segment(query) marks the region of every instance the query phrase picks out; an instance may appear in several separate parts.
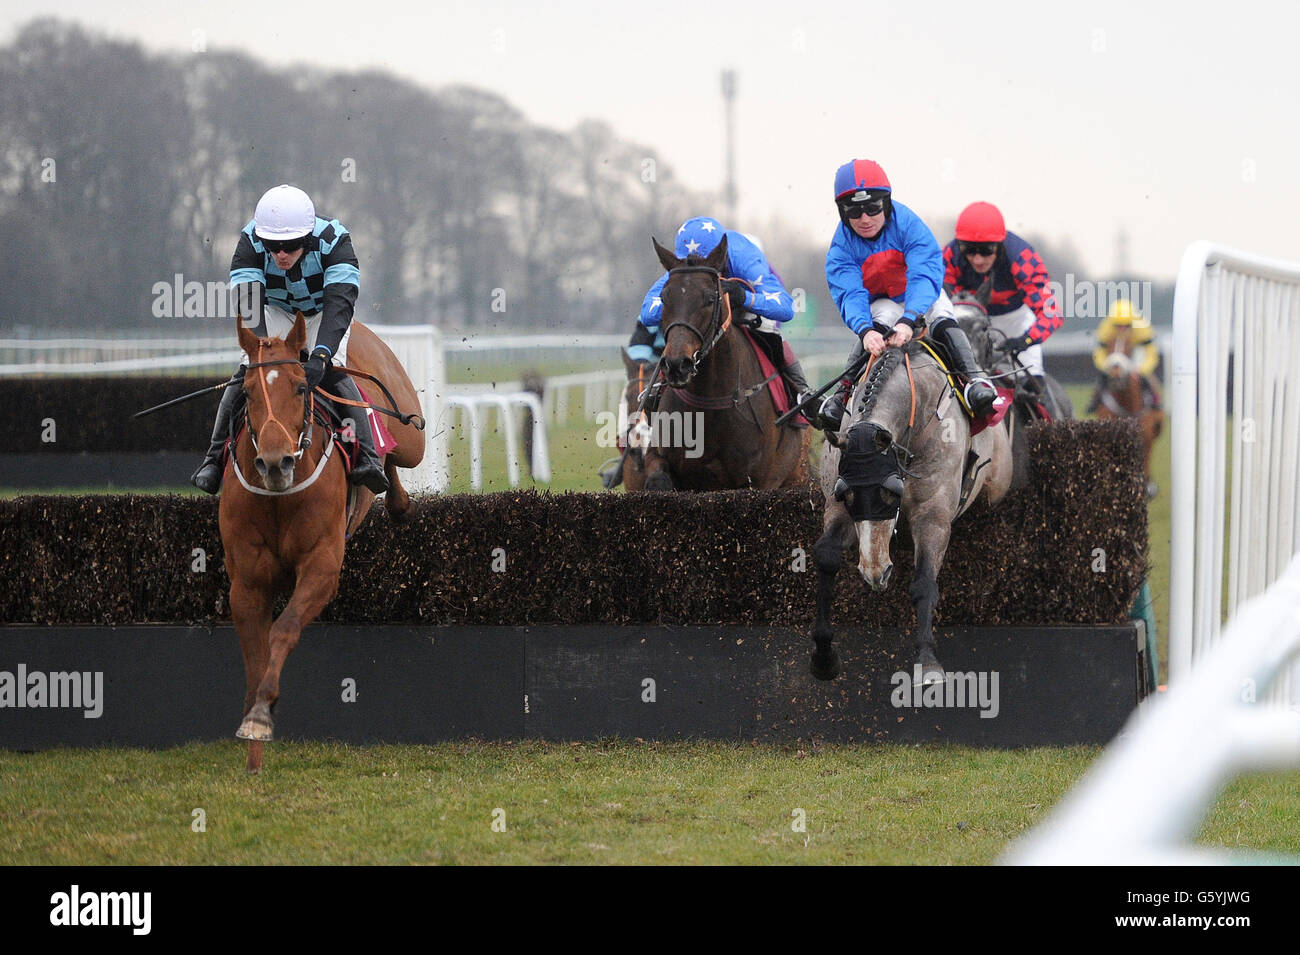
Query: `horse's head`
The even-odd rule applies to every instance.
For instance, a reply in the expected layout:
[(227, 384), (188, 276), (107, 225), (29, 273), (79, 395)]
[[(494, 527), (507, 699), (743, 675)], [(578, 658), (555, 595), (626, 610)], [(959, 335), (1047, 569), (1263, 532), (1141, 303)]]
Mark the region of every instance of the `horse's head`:
[(961, 294), (953, 297), (953, 316), (967, 337), (972, 347), (973, 354), (978, 364), (985, 369), (992, 369), (995, 363), (993, 353), (994, 342), (990, 333), (990, 322), (986, 307), (970, 294)]
[(1112, 386), (1126, 383), (1130, 375), (1134, 373), (1134, 364), (1132, 359), (1133, 343), (1132, 327), (1125, 325), (1118, 325), (1115, 330), (1115, 335), (1107, 354), (1104, 365), (1105, 371)]
[(310, 405), (301, 354), (306, 342), (306, 331), (304, 317), (299, 313), (292, 329), (285, 339), (260, 339), (241, 324), (238, 330), (240, 346), (251, 359), (244, 380), (249, 433), (255, 453), (254, 465), (268, 491), (285, 492), (293, 485), (295, 465), (311, 441), (307, 426)]
[(722, 271), (727, 261), (727, 240), (724, 235), (718, 245), (704, 258), (692, 255), (682, 260), (652, 238), (653, 247), (669, 275), (660, 292), (662, 307), (660, 323), (665, 335), (664, 366), (668, 382), (675, 387), (683, 387), (688, 383), (703, 359), (724, 331), (724, 312), (726, 308), (721, 287)]
[[(912, 441), (912, 395), (908, 375), (901, 370), (904, 355), (901, 349), (889, 348), (873, 365), (870, 372), (855, 390), (850, 406), (852, 412), (846, 429), (834, 441), (841, 450), (833, 493), (836, 499), (843, 502), (856, 526), (859, 550), (858, 569), (864, 580), (876, 591), (884, 591), (893, 572), (890, 545), (899, 515), (904, 489), (903, 465), (909, 454), (897, 440)], [(924, 407), (920, 390), (922, 383), (918, 382), (918, 407)]]

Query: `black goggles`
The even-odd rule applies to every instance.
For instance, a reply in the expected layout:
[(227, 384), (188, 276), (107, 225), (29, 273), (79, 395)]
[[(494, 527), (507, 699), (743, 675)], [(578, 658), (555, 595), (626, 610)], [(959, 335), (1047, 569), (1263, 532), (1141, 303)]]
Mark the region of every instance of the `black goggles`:
[(988, 256), (995, 255), (997, 251), (997, 243), (989, 242), (984, 243), (972, 242), (963, 242), (961, 245), (963, 254), (968, 256), (971, 255)]
[(291, 239), (282, 240), (260, 239), (261, 243), (266, 250), (271, 253), (290, 253), (302, 249), (305, 245), (305, 236)]
[(850, 219), (857, 219), (863, 215), (874, 216), (884, 212), (884, 198), (874, 197), (868, 200), (857, 202), (850, 201), (841, 203), (840, 208), (845, 216)]

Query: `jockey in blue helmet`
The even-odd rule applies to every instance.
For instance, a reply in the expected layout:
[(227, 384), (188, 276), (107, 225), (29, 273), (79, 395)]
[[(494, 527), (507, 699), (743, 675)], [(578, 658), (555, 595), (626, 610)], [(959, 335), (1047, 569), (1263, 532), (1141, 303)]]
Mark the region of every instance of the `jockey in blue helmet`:
[[(912, 210), (893, 199), (891, 185), (882, 167), (870, 160), (853, 160), (840, 166), (835, 174), (834, 195), (841, 222), (829, 246), (826, 261), (827, 284), (845, 323), (858, 337), (849, 361), (854, 361), (866, 351), (879, 356), (887, 346), (904, 346), (927, 321), (929, 338), (947, 348), (954, 371), (966, 379), (965, 400), (976, 416), (991, 410), (997, 392), (975, 362), (969, 342), (953, 317), (952, 304), (943, 290), (944, 260), (934, 234)], [(848, 392), (842, 387), (825, 400), (819, 413), (819, 426), (837, 432), (842, 421)]]

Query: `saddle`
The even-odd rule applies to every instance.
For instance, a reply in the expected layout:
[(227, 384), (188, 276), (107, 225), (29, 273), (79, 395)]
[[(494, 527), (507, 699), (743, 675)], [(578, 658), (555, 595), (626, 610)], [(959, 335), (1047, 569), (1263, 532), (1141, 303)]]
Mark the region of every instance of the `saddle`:
[(997, 396), (989, 413), (976, 417), (966, 402), (960, 376), (951, 370), (951, 365), (945, 350), (939, 344), (923, 338), (915, 339), (937, 363), (946, 376), (959, 404), (971, 422), (971, 433), (972, 437), (989, 427), (1000, 423), (1014, 404), (1015, 394), (1013, 390), (995, 385)]

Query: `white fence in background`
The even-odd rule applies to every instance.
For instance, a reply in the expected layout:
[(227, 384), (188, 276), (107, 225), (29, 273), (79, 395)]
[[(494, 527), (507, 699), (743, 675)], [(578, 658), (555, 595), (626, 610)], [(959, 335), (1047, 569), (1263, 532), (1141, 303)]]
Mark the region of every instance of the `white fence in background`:
[[(1268, 259), (1199, 241), (1186, 250), (1176, 282), (1171, 396), (1172, 458), (1172, 532), (1170, 649), (1171, 685), (1186, 678), (1195, 662), (1219, 642), (1221, 624), (1244, 600), (1261, 593), (1287, 568), (1300, 545), (1300, 341), (1300, 264)], [(1275, 686), (1275, 701), (1297, 701), (1300, 681), (1282, 677)]]
[(1192, 847), (1202, 820), (1223, 787), (1240, 773), (1291, 768), (1300, 765), (1300, 710), (1264, 704), (1269, 688), (1285, 678), (1290, 662), (1300, 653), (1300, 561), (1297, 557), (1264, 593), (1242, 604), (1220, 638), (1168, 692), (1147, 700), (1080, 782), (1039, 827), (1012, 845), (1001, 861), (1013, 864), (1072, 865), (1132, 865), (1283, 861), (1276, 858), (1252, 858)]
[[(477, 489), (482, 485), (483, 438), (490, 428), (502, 434), (511, 486), (523, 478), (518, 443), (524, 408), (533, 407), (532, 471), (537, 480), (550, 480), (547, 426), (565, 427), (575, 420), (596, 427), (599, 413), (616, 411), (625, 385), (625, 372), (618, 355), (628, 336), (572, 333), (472, 337), (441, 333), (431, 326), (371, 326), (397, 353), (418, 389), (427, 420), (425, 463), (407, 477), (413, 490), (444, 491), (450, 483), (447, 437), (458, 425), (470, 444), (471, 485)], [(239, 349), (230, 347), (230, 336), (197, 338), (108, 338), (0, 339), (0, 377), (103, 374), (146, 375), (175, 369), (218, 376), (227, 375), (239, 359)], [(539, 411), (520, 380), (446, 384), (447, 370), (484, 377), (531, 362), (554, 365), (606, 365), (603, 369), (546, 377)], [(849, 345), (846, 333), (794, 341), (807, 376), (814, 387), (844, 367)], [(1090, 334), (1057, 334), (1049, 343), (1049, 352), (1070, 353), (1093, 347)]]

